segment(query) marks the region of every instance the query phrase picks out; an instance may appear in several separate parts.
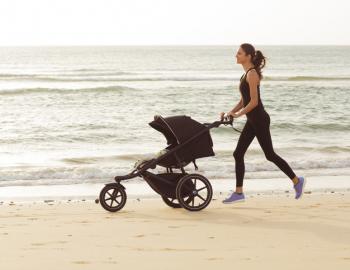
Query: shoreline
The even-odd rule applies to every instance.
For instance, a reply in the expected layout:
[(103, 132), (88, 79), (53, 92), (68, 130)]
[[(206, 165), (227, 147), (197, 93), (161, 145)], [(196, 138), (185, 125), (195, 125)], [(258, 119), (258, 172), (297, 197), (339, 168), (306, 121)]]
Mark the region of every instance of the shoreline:
[[(0, 187), (0, 202), (4, 203), (13, 202), (39, 201), (50, 200), (60, 201), (71, 200), (95, 200), (98, 196), (100, 191), (107, 182), (106, 183), (94, 184), (49, 185), (27, 186), (10, 186)], [(294, 195), (294, 190), (292, 186), (292, 182), (288, 179), (284, 178), (276, 178), (272, 179), (244, 179), (244, 192), (247, 196), (252, 195), (262, 195), (285, 194)], [(350, 193), (350, 176), (306, 176), (307, 182), (305, 188), (305, 194), (343, 193)], [(121, 181), (126, 188), (128, 198), (132, 199), (143, 198), (155, 199), (161, 196), (154, 192), (146, 182), (142, 181)], [(236, 182), (228, 179), (216, 179), (210, 181), (212, 185), (215, 196), (225, 195), (232, 191)]]

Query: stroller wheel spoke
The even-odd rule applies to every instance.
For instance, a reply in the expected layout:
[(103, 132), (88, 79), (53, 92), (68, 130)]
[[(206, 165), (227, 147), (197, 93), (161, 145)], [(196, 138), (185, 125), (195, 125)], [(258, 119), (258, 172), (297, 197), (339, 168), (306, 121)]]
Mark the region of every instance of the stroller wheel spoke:
[(205, 186), (201, 188), (196, 190), (198, 192), (202, 190), (208, 188)]
[(197, 196), (204, 201), (206, 200), (199, 194), (195, 195)]

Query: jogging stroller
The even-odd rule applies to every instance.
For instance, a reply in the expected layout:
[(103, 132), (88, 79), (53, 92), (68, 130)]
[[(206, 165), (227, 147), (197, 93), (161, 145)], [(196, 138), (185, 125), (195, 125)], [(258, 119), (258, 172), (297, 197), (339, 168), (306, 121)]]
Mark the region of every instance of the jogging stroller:
[[(211, 201), (213, 192), (212, 187), (208, 179), (202, 175), (194, 173), (188, 174), (184, 169), (189, 163), (193, 162), (196, 171), (198, 168), (194, 160), (200, 158), (214, 156), (213, 144), (209, 129), (223, 125), (233, 124), (233, 118), (225, 118), (221, 121), (216, 121), (212, 123), (200, 123), (188, 116), (182, 115), (167, 117), (156, 115), (153, 121), (149, 123), (150, 126), (163, 134), (167, 141), (168, 146), (161, 151), (159, 155), (153, 158), (139, 162), (134, 165), (135, 169), (127, 175), (114, 177), (115, 182), (106, 184), (99, 194), (99, 202), (106, 211), (115, 212), (121, 210), (125, 205), (127, 198), (125, 188), (120, 181), (139, 177), (143, 178), (155, 192), (159, 194), (167, 205), (174, 208), (184, 208), (190, 211), (198, 211), (207, 207)], [(166, 172), (155, 174), (147, 170), (154, 169), (158, 165), (166, 168)], [(180, 169), (182, 172), (174, 172), (173, 169)]]

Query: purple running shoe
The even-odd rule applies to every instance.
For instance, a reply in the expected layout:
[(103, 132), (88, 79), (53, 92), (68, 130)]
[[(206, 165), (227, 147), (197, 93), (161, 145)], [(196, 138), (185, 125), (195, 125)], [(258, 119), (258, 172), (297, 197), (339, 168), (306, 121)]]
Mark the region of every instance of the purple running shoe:
[(235, 192), (233, 192), (229, 197), (222, 201), (222, 203), (227, 204), (239, 202), (244, 202), (245, 200), (245, 198), (244, 193), (240, 194), (239, 194)]
[(295, 185), (293, 185), (296, 193), (295, 199), (300, 199), (302, 196), (304, 191), (304, 187), (306, 182), (306, 179), (305, 178), (301, 176), (302, 177), (298, 177), (299, 180), (297, 184)]

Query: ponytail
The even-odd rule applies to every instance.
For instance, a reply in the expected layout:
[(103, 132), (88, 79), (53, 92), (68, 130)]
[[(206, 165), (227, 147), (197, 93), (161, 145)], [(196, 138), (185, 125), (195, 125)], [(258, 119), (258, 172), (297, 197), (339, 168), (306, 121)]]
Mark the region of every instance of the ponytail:
[(257, 72), (260, 79), (262, 79), (263, 78), (262, 71), (266, 64), (266, 58), (260, 50), (255, 50), (255, 49), (252, 44), (246, 43), (244, 43), (239, 46), (245, 51), (245, 52), (247, 55), (251, 55), (252, 62)]
[(261, 69), (262, 70), (266, 64), (266, 58), (262, 53), (260, 50), (256, 50), (255, 56), (253, 57), (252, 62), (254, 65), (255, 69), (256, 69), (258, 74), (261, 80), (262, 76), (263, 78)]

